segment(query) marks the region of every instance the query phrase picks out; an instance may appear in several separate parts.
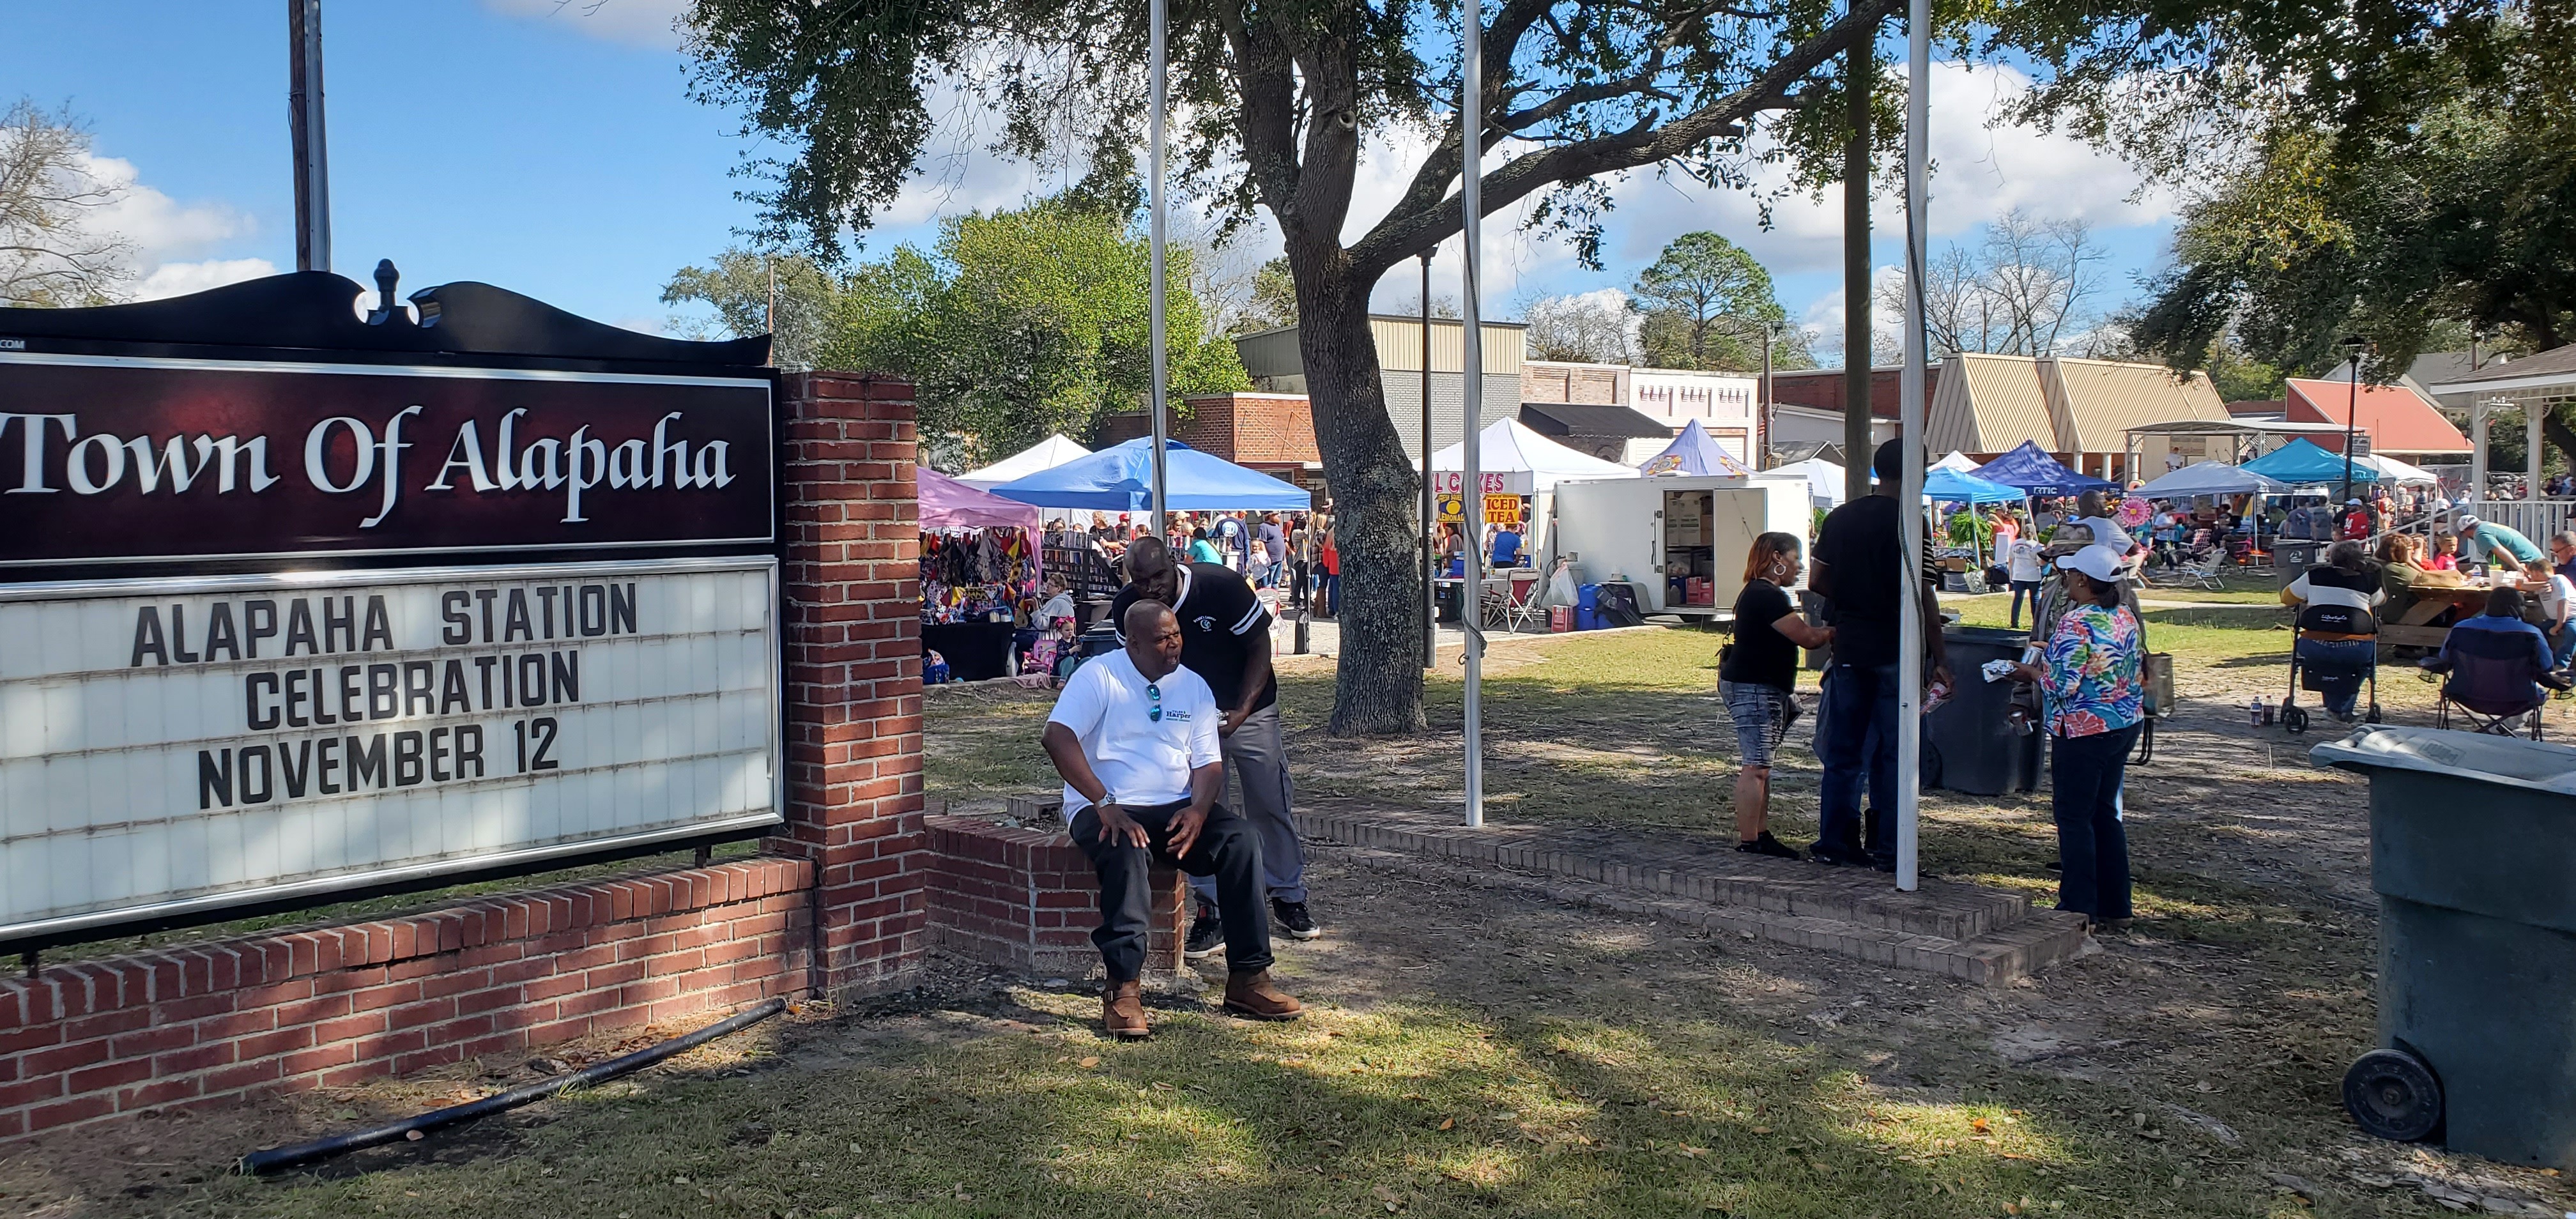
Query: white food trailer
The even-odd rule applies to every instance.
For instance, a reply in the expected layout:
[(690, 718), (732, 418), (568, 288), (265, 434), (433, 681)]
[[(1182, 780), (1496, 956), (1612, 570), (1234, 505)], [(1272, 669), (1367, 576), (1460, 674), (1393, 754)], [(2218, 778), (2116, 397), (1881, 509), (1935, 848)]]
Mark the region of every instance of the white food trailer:
[(1744, 559), (1755, 536), (1768, 531), (1788, 532), (1805, 541), (1812, 518), (1807, 481), (1800, 475), (1779, 478), (1756, 476), (1678, 476), (1561, 482), (1555, 485), (1546, 559), (1548, 571), (1559, 556), (1570, 559), (1576, 584), (1625, 582), (1635, 586), (1643, 612), (1728, 619), (1741, 585)]

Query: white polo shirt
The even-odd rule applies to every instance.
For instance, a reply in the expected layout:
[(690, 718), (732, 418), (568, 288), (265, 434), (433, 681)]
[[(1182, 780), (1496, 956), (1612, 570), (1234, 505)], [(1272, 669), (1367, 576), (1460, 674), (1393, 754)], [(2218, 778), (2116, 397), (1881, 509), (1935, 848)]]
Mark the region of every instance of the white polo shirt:
[[(1079, 739), (1084, 756), (1112, 800), (1124, 806), (1149, 807), (1188, 799), (1192, 770), (1221, 761), (1220, 713), (1207, 682), (1186, 668), (1178, 668), (1150, 684), (1139, 671), (1124, 648), (1083, 663), (1065, 684), (1048, 722), (1066, 725)], [(1063, 814), (1068, 822), (1090, 803), (1069, 784), (1063, 790)]]

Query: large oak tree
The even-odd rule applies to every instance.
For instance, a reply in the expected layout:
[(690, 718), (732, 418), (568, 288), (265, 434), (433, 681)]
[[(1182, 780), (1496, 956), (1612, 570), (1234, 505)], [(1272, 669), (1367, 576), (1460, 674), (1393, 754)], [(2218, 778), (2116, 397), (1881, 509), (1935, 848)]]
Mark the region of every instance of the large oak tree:
[[(1171, 0), (1170, 25), (1181, 186), (1239, 219), (1265, 210), (1284, 240), (1319, 448), (1335, 495), (1346, 582), (1334, 732), (1403, 732), (1422, 724), (1413, 511), (1417, 481), (1388, 416), (1366, 305), (1382, 275), (1461, 230), (1458, 53), (1456, 0)], [(745, 168), (763, 179), (764, 238), (834, 254), (903, 184), (941, 118), (967, 111), (997, 117), (1007, 151), (1047, 156), (1084, 142), (1092, 172), (1131, 175), (1144, 117), (1147, 6), (1135, 0), (697, 0), (687, 17), (702, 99), (741, 108), (750, 130), (788, 152)], [(1901, 0), (1501, 0), (1485, 5), (1484, 145), (1474, 156), (1488, 213), (1533, 199), (1532, 224), (1562, 233), (1588, 261), (1596, 258), (1612, 180), (1654, 166), (1725, 186), (1747, 186), (1759, 156), (1787, 156), (1809, 184), (1832, 181), (1848, 138), (1839, 59), (1848, 46), (1872, 47)], [(2206, 14), (2236, 10), (2215, 0), (2008, 0), (1941, 7), (1969, 52), (2011, 48), (2075, 76), (2103, 61), (2129, 62), (2148, 44), (2205, 60)], [(1362, 155), (1420, 148), (1394, 207), (1363, 232), (1346, 237)], [(1872, 112), (1893, 117), (1895, 88), (1877, 90)]]

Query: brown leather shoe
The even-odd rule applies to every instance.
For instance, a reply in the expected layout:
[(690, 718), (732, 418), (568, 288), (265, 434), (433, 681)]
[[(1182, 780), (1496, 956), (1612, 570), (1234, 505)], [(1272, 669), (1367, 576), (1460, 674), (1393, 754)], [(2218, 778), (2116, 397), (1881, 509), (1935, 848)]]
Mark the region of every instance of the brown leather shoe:
[(1262, 1020), (1284, 1021), (1298, 1019), (1304, 1011), (1301, 1002), (1273, 985), (1268, 970), (1230, 972), (1223, 1002), (1224, 1009), (1236, 1014)]
[(1103, 1018), (1105, 1031), (1112, 1036), (1127, 1039), (1141, 1039), (1151, 1034), (1141, 995), (1141, 981), (1130, 980), (1111, 984), (1103, 996)]

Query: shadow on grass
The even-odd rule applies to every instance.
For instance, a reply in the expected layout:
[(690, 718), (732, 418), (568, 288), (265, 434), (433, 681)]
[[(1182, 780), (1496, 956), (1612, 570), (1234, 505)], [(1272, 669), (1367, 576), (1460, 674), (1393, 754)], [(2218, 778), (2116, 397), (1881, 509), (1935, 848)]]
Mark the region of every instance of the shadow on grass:
[(218, 1184), (195, 1213), (320, 1217), (390, 1207), (409, 1213), (514, 1214), (1055, 1216), (1200, 1215), (1577, 1215), (1615, 1219), (1711, 1214), (1798, 1217), (1989, 1216), (2060, 1201), (2077, 1213), (2155, 1195), (2162, 1213), (2246, 1213), (2250, 1194), (2196, 1170), (2180, 1190), (2183, 1151), (2090, 1132), (2046, 1113), (2059, 1099), (2046, 1082), (2002, 1077), (1967, 1099), (1888, 1095), (1822, 1051), (1695, 1017), (1622, 1022), (1549, 1015), (1490, 1017), (1439, 1004), (1390, 1004), (1368, 1014), (1328, 1009), (1295, 1026), (1252, 1026), (1200, 1013), (1168, 1017), (1150, 1043), (1110, 1045), (1077, 1030), (1056, 1036), (1000, 1035), (960, 1044), (886, 1053), (878, 1064), (727, 1079), (665, 1079), (649, 1092), (568, 1101), (562, 1119), (522, 1131), (515, 1157), (464, 1164), (417, 1164), (357, 1179)]

